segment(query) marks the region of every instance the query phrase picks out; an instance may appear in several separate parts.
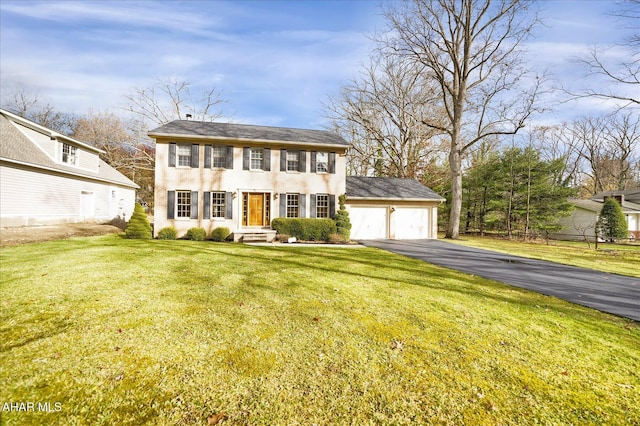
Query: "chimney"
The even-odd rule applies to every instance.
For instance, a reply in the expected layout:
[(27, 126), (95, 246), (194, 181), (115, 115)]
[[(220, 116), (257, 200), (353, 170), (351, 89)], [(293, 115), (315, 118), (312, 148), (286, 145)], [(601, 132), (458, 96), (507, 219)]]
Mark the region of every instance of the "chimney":
[(192, 119), (192, 115), (190, 114), (186, 114), (186, 120), (190, 120)]

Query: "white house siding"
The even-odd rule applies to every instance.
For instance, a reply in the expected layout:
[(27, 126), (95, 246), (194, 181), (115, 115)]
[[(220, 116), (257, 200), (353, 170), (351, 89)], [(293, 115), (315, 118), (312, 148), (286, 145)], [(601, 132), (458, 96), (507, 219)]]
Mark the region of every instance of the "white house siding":
[[(2, 163), (0, 167), (0, 227), (41, 225), (82, 222), (87, 221), (106, 222), (119, 216), (128, 220), (133, 211), (135, 200), (135, 189), (102, 183), (96, 181), (71, 178), (61, 174), (33, 169), (25, 169)], [(93, 212), (83, 212), (83, 198), (85, 210), (91, 197), (93, 201)]]
[[(339, 149), (325, 147), (303, 146), (258, 145), (250, 143), (238, 144), (219, 142), (220, 145), (233, 145), (233, 169), (216, 169), (204, 168), (205, 145), (212, 143), (198, 140), (199, 150), (199, 168), (181, 167), (168, 167), (169, 143), (156, 142), (154, 230), (155, 234), (161, 229), (168, 226), (175, 227), (180, 237), (193, 227), (203, 227), (208, 233), (215, 228), (223, 226), (227, 227), (233, 232), (242, 229), (242, 194), (246, 192), (269, 193), (271, 208), (271, 219), (279, 217), (279, 195), (286, 193), (306, 194), (306, 208), (303, 217), (310, 217), (310, 194), (328, 194), (335, 195), (336, 203), (339, 195), (344, 194), (345, 190), (344, 172), (346, 168), (345, 155), (339, 155)], [(198, 191), (198, 219), (167, 219), (167, 192), (179, 190)], [(233, 219), (203, 219), (203, 195), (205, 191), (224, 191), (233, 193), (232, 207)], [(271, 171), (257, 171), (243, 170), (243, 147), (262, 147), (271, 149)], [(306, 172), (280, 172), (280, 149), (306, 150)], [(335, 152), (335, 173), (310, 173), (311, 151), (326, 152)], [(180, 141), (180, 144), (192, 144), (187, 141)]]
[(51, 158), (60, 161), (56, 156), (58, 152), (57, 144), (52, 141), (50, 136), (44, 134), (34, 130), (15, 122), (11, 122), (15, 127), (24, 134), (39, 148)]

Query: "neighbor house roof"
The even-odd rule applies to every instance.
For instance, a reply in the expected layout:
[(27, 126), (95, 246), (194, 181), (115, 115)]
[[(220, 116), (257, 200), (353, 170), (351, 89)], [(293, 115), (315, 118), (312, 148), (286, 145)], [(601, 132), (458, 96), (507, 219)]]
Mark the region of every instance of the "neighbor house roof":
[(607, 191), (598, 193), (594, 195), (591, 199), (601, 201), (603, 201), (605, 197), (614, 196), (620, 196), (620, 195), (624, 196), (624, 199), (635, 203), (640, 203), (640, 189), (634, 189), (632, 190), (627, 190)]
[(346, 176), (346, 198), (355, 200), (362, 199), (395, 200), (436, 201), (444, 201), (445, 199), (426, 186), (414, 179), (402, 178), (374, 177), (366, 177)]
[(230, 123), (208, 122), (185, 120), (176, 120), (150, 131), (148, 135), (152, 137), (179, 138), (216, 140), (257, 142), (264, 143), (305, 144), (325, 146), (331, 146), (347, 148), (350, 144), (337, 134), (329, 131), (249, 125)]
[(97, 172), (90, 170), (67, 166), (54, 161), (21, 131), (18, 126), (24, 126), (44, 134), (48, 137), (64, 140), (90, 150), (97, 155), (102, 151), (96, 148), (58, 133), (4, 110), (0, 110), (0, 133), (1, 137), (0, 150), (0, 159), (9, 163), (62, 173), (79, 177), (87, 178), (134, 188), (138, 188), (137, 184), (100, 159)]
[[(583, 199), (577, 199), (569, 201), (577, 207), (586, 210), (591, 211), (599, 214), (603, 206), (604, 202), (592, 199), (585, 200)], [(640, 213), (640, 204), (627, 201), (623, 201), (621, 206), (624, 213)]]

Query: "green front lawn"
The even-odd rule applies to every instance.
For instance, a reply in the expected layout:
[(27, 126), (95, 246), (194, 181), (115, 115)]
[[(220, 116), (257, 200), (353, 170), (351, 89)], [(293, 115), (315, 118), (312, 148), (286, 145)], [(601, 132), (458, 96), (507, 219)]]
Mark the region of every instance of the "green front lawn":
[(0, 402), (49, 402), (53, 412), (2, 412), (1, 424), (163, 425), (220, 423), (261, 425), (288, 424), (452, 424), (640, 424), (640, 329), (636, 323), (565, 302), (374, 249), (275, 246), (257, 247), (237, 244), (181, 241), (136, 241), (110, 236), (33, 244), (1, 250)]

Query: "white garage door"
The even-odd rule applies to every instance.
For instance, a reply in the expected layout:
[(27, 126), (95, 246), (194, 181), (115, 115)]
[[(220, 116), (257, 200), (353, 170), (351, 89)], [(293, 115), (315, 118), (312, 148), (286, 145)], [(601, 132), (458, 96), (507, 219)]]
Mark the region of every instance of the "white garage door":
[(397, 208), (392, 214), (392, 219), (395, 231), (395, 239), (426, 239), (430, 237), (429, 232), (429, 211), (425, 208)]
[(351, 234), (351, 239), (383, 239), (387, 238), (387, 207), (351, 207), (349, 214), (352, 225)]

